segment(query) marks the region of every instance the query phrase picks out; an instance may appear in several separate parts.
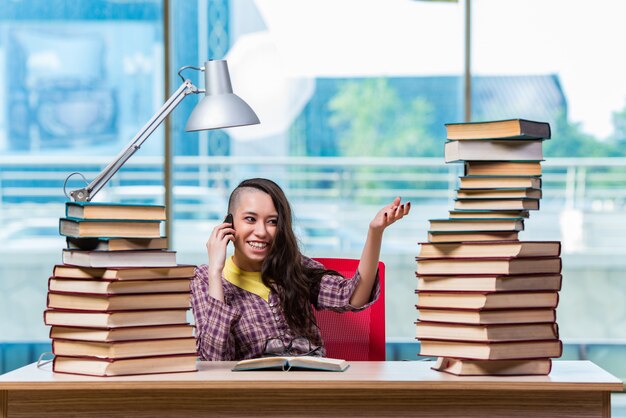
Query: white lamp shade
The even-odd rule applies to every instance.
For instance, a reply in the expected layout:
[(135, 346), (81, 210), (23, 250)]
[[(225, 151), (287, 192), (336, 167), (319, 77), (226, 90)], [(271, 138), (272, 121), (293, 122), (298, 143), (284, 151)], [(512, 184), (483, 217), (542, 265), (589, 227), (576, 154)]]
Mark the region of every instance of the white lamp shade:
[(205, 62), (205, 96), (196, 106), (188, 119), (186, 126), (186, 131), (197, 131), (232, 127), (256, 124), (260, 123), (256, 114), (245, 101), (233, 93), (226, 60), (217, 60)]

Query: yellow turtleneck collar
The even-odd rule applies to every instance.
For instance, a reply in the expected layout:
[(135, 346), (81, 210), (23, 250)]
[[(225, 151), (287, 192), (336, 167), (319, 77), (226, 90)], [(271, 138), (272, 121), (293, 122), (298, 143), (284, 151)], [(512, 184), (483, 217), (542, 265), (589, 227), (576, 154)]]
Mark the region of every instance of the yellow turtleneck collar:
[(261, 272), (250, 272), (242, 270), (236, 266), (232, 258), (232, 257), (227, 258), (223, 272), (224, 277), (227, 281), (240, 288), (249, 292), (257, 295), (262, 298), (267, 302), (269, 299), (270, 288), (263, 283), (261, 277)]

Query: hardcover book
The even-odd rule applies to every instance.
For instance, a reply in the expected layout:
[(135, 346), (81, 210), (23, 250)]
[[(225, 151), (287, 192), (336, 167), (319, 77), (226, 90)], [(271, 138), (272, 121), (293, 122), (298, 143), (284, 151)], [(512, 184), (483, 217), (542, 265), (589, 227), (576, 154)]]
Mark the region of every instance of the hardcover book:
[(137, 340), (152, 340), (182, 338), (192, 338), (194, 327), (188, 324), (181, 324), (179, 325), (166, 325), (138, 326), (118, 328), (93, 328), (58, 326), (52, 326), (49, 335), (51, 339), (104, 342), (128, 341)]
[(180, 354), (196, 354), (196, 341), (194, 337), (188, 338), (176, 338), (155, 340), (137, 341), (119, 341), (109, 342), (87, 341), (53, 339), (52, 344), (52, 350), (53, 354), (63, 356), (107, 358), (112, 359), (134, 358), (139, 357)]
[(418, 289), (421, 291), (461, 291), (494, 292), (533, 291), (538, 291), (542, 290), (551, 291), (557, 291), (561, 289), (562, 279), (562, 274), (507, 275), (452, 275), (448, 276), (434, 275), (423, 275), (415, 274), (418, 278)]
[(135, 250), (150, 250), (167, 249), (168, 245), (168, 241), (166, 237), (154, 238), (108, 238), (104, 237), (94, 238), (80, 238), (66, 237), (67, 248), (72, 249), (99, 251), (112, 251)]
[(429, 219), (430, 227), (429, 232), (437, 232), (448, 231), (452, 232), (469, 231), (520, 231), (524, 229), (524, 223), (522, 218), (467, 218), (463, 219)]
[(53, 363), (53, 371), (56, 373), (64, 373), (105, 377), (114, 376), (122, 376), (142, 374), (173, 373), (197, 371), (196, 362), (197, 358), (196, 354), (160, 356), (127, 359), (115, 359), (55, 356)]
[(418, 307), (423, 308), (458, 309), (479, 310), (529, 308), (557, 308), (559, 298), (557, 292), (458, 292), (429, 292), (418, 290), (416, 292), (418, 296)]
[(452, 257), (535, 257), (544, 256), (555, 257), (560, 255), (561, 245), (560, 241), (493, 241), (491, 242), (467, 242), (445, 243), (419, 243), (420, 251), (417, 258)]
[(480, 175), (484, 176), (488, 175), (495, 176), (541, 176), (542, 172), (541, 162), (537, 161), (523, 161), (519, 162), (513, 161), (467, 161), (465, 164), (465, 173), (467, 176), (476, 175)]
[(417, 257), (417, 274), (434, 275), (475, 274), (497, 274), (508, 275), (542, 273), (560, 273), (561, 269), (561, 261), (560, 257), (447, 257), (430, 258), (422, 257)]
[(529, 218), (529, 211), (525, 210), (479, 210), (449, 210), (449, 219), (484, 218)]
[(448, 243), (478, 241), (500, 241), (505, 240), (509, 241), (518, 239), (518, 231), (428, 231), (428, 241), (432, 243)]
[(105, 329), (130, 327), (164, 325), (187, 324), (187, 308), (160, 310), (126, 311), (106, 311), (102, 312), (94, 311), (87, 311), (56, 309), (49, 309), (44, 312), (44, 321), (45, 325), (72, 327), (98, 328)]
[(135, 251), (131, 250), (121, 251), (89, 251), (64, 249), (62, 259), (64, 264), (86, 267), (104, 268), (111, 267), (173, 267), (177, 265), (176, 260), (176, 252), (163, 250), (143, 250)]
[(461, 189), (485, 189), (518, 188), (525, 188), (540, 189), (542, 184), (541, 178), (530, 176), (464, 176), (459, 178), (460, 186)]
[(61, 235), (68, 237), (98, 238), (105, 237), (130, 238), (161, 238), (160, 227), (161, 221), (131, 220), (103, 220), (89, 219), (61, 218), (59, 224), (59, 231)]
[(556, 311), (552, 308), (516, 309), (490, 310), (468, 310), (437, 308), (428, 308), (417, 304), (419, 319), (425, 321), (467, 324), (516, 324), (556, 322)]
[(499, 189), (459, 189), (457, 192), (457, 198), (462, 199), (478, 199), (491, 198), (495, 199), (506, 198), (517, 198), (540, 199), (542, 196), (542, 192), (540, 189), (524, 188), (501, 188)]
[(92, 311), (102, 312), (115, 311), (141, 310), (160, 309), (186, 309), (190, 307), (190, 292), (180, 293), (146, 294), (116, 295), (111, 296), (105, 295), (77, 294), (62, 293), (49, 291), (47, 306), (49, 308)]
[(166, 220), (166, 210), (165, 206), (159, 205), (144, 205), (115, 203), (93, 202), (66, 202), (66, 217), (72, 218), (89, 219), (113, 219), (128, 220), (132, 219), (141, 220)]
[(477, 198), (473, 199), (457, 198), (455, 200), (455, 204), (454, 208), (458, 210), (539, 210), (539, 199), (515, 198)]
[(446, 143), (444, 147), (444, 158), (446, 163), (453, 162), (476, 161), (543, 161), (542, 142), (537, 140), (533, 141), (512, 141), (490, 140), (481, 140), (479, 141), (451, 141)]
[(522, 119), (511, 119), (505, 120), (479, 122), (453, 123), (445, 124), (448, 140), (485, 139), (549, 139), (551, 136), (550, 123), (533, 121)]
[(430, 340), (422, 339), (421, 346), (419, 355), (424, 356), (445, 357), (449, 357), (465, 359), (488, 360), (523, 359), (531, 359), (560, 357), (562, 353), (562, 344), (560, 340), (533, 341), (497, 342), (469, 342), (434, 340)]
[(124, 280), (154, 280), (169, 279), (190, 278), (194, 276), (196, 266), (192, 265), (180, 265), (164, 267), (141, 267), (127, 268), (116, 267), (96, 268), (65, 265), (55, 265), (53, 272), (53, 276), (61, 278), (85, 279)]
[(490, 375), (505, 376), (528, 375), (547, 375), (551, 372), (552, 363), (551, 359), (517, 360), (493, 360), (487, 361), (458, 359), (446, 357), (439, 357), (432, 368), (434, 370), (448, 373), (459, 376), (483, 376)]
[(190, 292), (190, 279), (143, 280), (132, 280), (126, 281), (98, 279), (100, 280), (71, 279), (52, 277), (49, 280), (48, 289), (52, 291), (70, 293), (84, 293), (91, 294), (112, 295), (146, 293), (169, 293)]
[(474, 325), (434, 322), (418, 321), (416, 324), (416, 334), (418, 339), (427, 339), (461, 341), (498, 342), (515, 341), (544, 340), (559, 339), (558, 328), (555, 323), (513, 324), (483, 325)]

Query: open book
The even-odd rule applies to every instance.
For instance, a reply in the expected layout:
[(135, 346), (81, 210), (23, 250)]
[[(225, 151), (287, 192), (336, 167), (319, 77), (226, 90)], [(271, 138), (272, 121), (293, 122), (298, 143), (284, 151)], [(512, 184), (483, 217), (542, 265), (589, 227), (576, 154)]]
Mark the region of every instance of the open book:
[(286, 356), (280, 356), (276, 357), (264, 357), (244, 360), (240, 361), (233, 367), (233, 371), (261, 370), (270, 369), (275, 369), (284, 371), (288, 371), (292, 369), (306, 369), (322, 371), (344, 371), (349, 367), (349, 363), (345, 360), (312, 356), (298, 356), (294, 357)]

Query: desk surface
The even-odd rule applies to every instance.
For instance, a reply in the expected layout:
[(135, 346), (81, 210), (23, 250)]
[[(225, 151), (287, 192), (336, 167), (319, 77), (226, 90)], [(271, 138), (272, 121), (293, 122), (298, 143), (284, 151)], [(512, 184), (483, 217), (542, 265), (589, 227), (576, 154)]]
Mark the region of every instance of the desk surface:
[(344, 372), (289, 371), (261, 371), (231, 372), (232, 362), (199, 362), (199, 372), (102, 378), (52, 373), (50, 363), (40, 368), (32, 364), (0, 376), (0, 390), (50, 390), (73, 389), (89, 390), (104, 389), (114, 390), (123, 389), (227, 389), (253, 388), (261, 385), (265, 389), (313, 388), (326, 389), (371, 389), (470, 390), (609, 391), (623, 391), (623, 383), (617, 378), (589, 361), (554, 361), (552, 372), (547, 376), (487, 377), (459, 377), (431, 370), (432, 362), (418, 361), (390, 362), (351, 362), (350, 368)]

